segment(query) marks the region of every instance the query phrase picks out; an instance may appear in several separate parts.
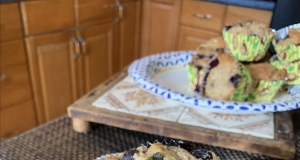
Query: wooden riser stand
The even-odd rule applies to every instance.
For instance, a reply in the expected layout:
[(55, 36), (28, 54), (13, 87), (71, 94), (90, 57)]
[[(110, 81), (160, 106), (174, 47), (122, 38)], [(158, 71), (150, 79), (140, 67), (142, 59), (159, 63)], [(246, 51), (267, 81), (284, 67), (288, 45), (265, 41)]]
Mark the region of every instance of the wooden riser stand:
[(91, 128), (89, 122), (99, 123), (122, 128), (137, 131), (164, 136), (172, 138), (207, 144), (215, 146), (260, 154), (282, 159), (292, 159), (295, 153), (295, 148), (292, 122), (290, 112), (279, 112), (274, 114), (275, 124), (275, 138), (271, 139), (261, 138), (243, 134), (221, 131), (182, 124), (145, 117), (118, 112), (99, 108), (92, 106), (93, 102), (99, 98), (103, 94), (127, 76), (127, 68), (126, 68), (104, 83), (100, 85), (88, 94), (82, 97), (68, 108), (68, 114), (73, 120), (73, 126), (74, 130), (81, 133), (88, 132)]

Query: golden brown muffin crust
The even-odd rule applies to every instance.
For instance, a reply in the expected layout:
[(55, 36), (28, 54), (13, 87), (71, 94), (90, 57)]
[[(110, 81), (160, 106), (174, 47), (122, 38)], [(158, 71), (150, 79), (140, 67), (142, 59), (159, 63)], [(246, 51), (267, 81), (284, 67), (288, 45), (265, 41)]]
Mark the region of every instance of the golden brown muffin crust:
[(138, 151), (139, 152), (134, 154), (134, 159), (137, 160), (146, 160), (151, 157), (156, 153), (158, 152), (162, 154), (165, 157), (162, 159), (167, 160), (199, 160), (196, 158), (187, 151), (181, 148), (176, 147), (172, 146), (166, 146), (158, 142), (153, 144), (152, 144), (150, 148), (145, 148), (142, 146), (137, 148)]
[(278, 70), (273, 67), (270, 63), (259, 63), (255, 64), (251, 64), (246, 66), (250, 73), (252, 78), (256, 80), (264, 80), (268, 81), (277, 80), (284, 80), (287, 75), (287, 71), (284, 69)]

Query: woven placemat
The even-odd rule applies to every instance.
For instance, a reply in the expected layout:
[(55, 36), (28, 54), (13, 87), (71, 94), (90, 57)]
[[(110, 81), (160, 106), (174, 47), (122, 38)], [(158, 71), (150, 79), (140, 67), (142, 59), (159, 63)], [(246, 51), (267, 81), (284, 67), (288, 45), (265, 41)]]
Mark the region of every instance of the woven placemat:
[[(50, 122), (4, 142), (0, 144), (0, 156), (1, 160), (23, 160), (48, 159), (46, 160), (59, 159), (90, 160), (108, 153), (112, 153), (121, 152), (137, 146), (148, 141), (160, 140), (166, 138), (160, 136), (122, 129), (100, 124), (93, 124), (93, 129), (89, 133), (83, 134), (77, 133), (73, 131), (70, 118), (65, 115), (62, 117)], [(197, 146), (203, 148), (214, 151), (215, 153), (219, 155), (222, 160), (252, 160), (257, 159), (270, 160), (274, 159), (272, 158), (256, 154), (249, 153), (201, 144), (196, 143)], [(300, 159), (300, 110), (294, 110), (292, 113), (297, 151), (294, 159), (296, 160)]]

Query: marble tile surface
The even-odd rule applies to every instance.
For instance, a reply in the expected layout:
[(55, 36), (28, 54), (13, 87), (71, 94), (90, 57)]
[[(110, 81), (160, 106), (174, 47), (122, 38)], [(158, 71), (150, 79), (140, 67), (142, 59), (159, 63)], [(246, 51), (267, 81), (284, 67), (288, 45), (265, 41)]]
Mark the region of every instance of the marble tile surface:
[(93, 104), (95, 107), (127, 113), (141, 116), (148, 117), (185, 124), (224, 131), (240, 133), (266, 138), (274, 138), (274, 118), (273, 113), (245, 115), (219, 114), (192, 108), (186, 107), (178, 103), (152, 94), (140, 88), (133, 82), (131, 78), (127, 77), (120, 82), (96, 100)]
[(203, 127), (218, 130), (226, 131), (230, 132), (241, 133), (249, 135), (261, 137), (273, 139), (274, 137), (274, 118), (273, 113), (256, 114), (250, 115), (242, 115), (222, 114), (209, 112), (197, 109), (190, 108), (186, 108), (184, 112), (179, 119), (178, 123), (186, 124), (190, 125)]
[(135, 115), (149, 117), (169, 121), (177, 122), (185, 107), (171, 100), (166, 99), (152, 94), (148, 92), (143, 90), (136, 85), (134, 83), (129, 77), (127, 77), (106, 93), (96, 101), (92, 104), (97, 107), (112, 110), (128, 113)]

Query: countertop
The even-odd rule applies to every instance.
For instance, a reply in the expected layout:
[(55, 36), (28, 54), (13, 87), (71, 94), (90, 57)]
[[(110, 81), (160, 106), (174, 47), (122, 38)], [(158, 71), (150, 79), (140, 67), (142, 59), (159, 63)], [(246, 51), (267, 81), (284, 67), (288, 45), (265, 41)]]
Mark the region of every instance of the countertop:
[[(75, 133), (72, 128), (71, 119), (65, 115), (41, 126), (33, 129), (12, 139), (7, 140), (0, 144), (0, 159), (4, 160), (27, 159), (66, 159), (70, 160), (73, 159), (78, 160), (88, 159), (90, 160), (108, 153), (112, 153), (121, 152), (137, 146), (148, 141), (161, 140), (165, 138), (160, 136), (139, 132), (122, 129), (100, 124), (93, 124), (92, 130), (85, 134)], [(257, 160), (261, 159), (266, 160), (272, 160), (273, 158), (268, 157), (256, 154), (249, 153), (218, 147), (197, 143), (195, 143), (198, 147), (214, 151), (223, 160)], [(294, 110), (292, 113), (294, 128), (294, 135), (296, 147), (296, 152), (294, 160), (300, 160), (300, 110)]]
[[(275, 0), (207, 0), (207, 1), (215, 3), (220, 3), (224, 4), (240, 6), (254, 8), (266, 10), (273, 10), (275, 6)], [(0, 0), (0, 3), (4, 3), (19, 2), (23, 0)]]

